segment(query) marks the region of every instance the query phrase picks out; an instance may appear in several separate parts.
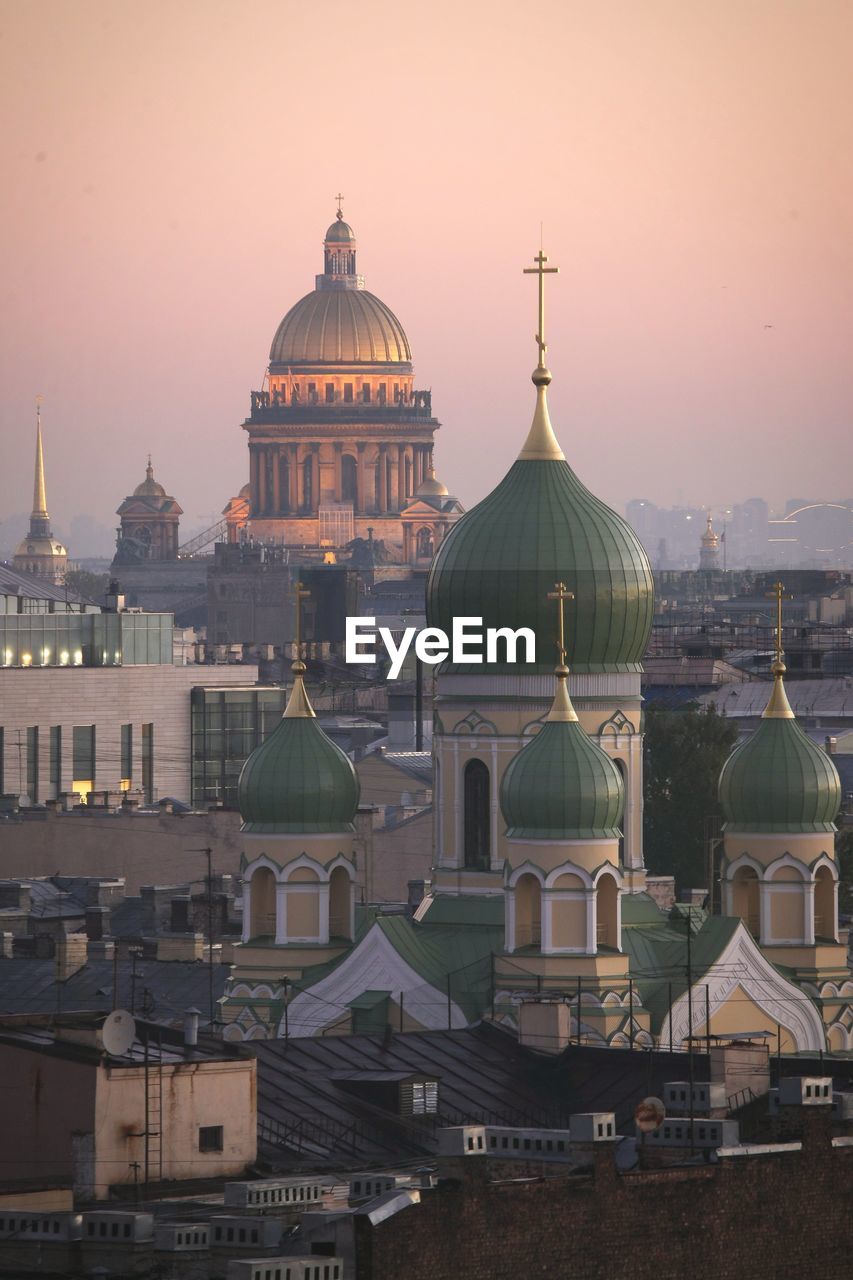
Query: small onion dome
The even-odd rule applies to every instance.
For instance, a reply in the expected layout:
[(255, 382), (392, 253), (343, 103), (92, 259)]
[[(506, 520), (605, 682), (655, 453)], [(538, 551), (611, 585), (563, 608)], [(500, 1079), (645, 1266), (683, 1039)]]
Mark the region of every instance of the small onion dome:
[(133, 496), (140, 497), (164, 497), (168, 496), (164, 487), (154, 479), (152, 463), (151, 465), (150, 457), (146, 469), (146, 479), (135, 488)]
[(517, 460), (497, 487), (448, 531), (434, 558), (427, 585), (427, 624), (450, 633), (454, 616), (481, 616), (484, 627), (532, 628), (536, 636), (536, 665), (442, 664), (442, 673), (544, 673), (551, 670), (553, 619), (547, 596), (555, 581), (563, 581), (574, 595), (565, 612), (570, 638), (567, 658), (574, 673), (639, 671), (652, 626), (654, 585), (648, 557), (632, 528), (582, 484), (564, 457), (550, 424), (545, 393), (551, 375), (546, 369), (536, 370), (537, 402), (531, 430)]
[(511, 760), (502, 780), (500, 800), (508, 837), (534, 839), (602, 839), (619, 837), (624, 800), (624, 788), (621, 773), (613, 761), (587, 734), (579, 723), (568, 693), (566, 667), (557, 667), (557, 689), (551, 710), (538, 734)]
[(304, 687), (304, 664), (297, 662), (293, 666), (295, 682), (283, 717), (272, 733), (245, 761), (238, 783), (238, 806), (243, 822), (243, 831), (270, 834), (352, 832), (360, 792), (357, 775), (350, 759), (320, 728)]
[(416, 490), (415, 496), (427, 496), (446, 497), (450, 495), (446, 485), (437, 479), (433, 466), (430, 465), (426, 475)]
[(355, 243), (355, 236), (351, 226), (344, 221), (339, 215), (335, 222), (330, 225), (325, 236), (325, 243), (342, 243), (346, 244), (351, 243)]
[(783, 676), (786, 668), (780, 661), (773, 665), (774, 687), (760, 725), (745, 742), (736, 747), (723, 766), (719, 781), (719, 797), (728, 829), (747, 832), (786, 833), (833, 832), (841, 803), (840, 779), (833, 763), (819, 746), (813, 742), (796, 721), (785, 691)]

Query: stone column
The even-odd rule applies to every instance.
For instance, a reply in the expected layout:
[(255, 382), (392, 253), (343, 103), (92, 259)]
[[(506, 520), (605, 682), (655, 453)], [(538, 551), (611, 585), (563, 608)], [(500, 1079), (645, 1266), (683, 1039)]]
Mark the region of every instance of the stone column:
[(281, 508), (280, 479), (280, 447), (276, 446), (271, 450), (272, 458), (272, 508), (275, 515), (280, 514)]
[(388, 472), (387, 445), (383, 443), (379, 448), (379, 488), (377, 505), (381, 513), (386, 513), (388, 509)]
[(414, 465), (413, 484), (415, 493), (420, 486), (424, 477), (424, 451), (422, 446), (419, 445), (414, 448)]
[(336, 440), (333, 445), (334, 457), (334, 489), (336, 502), (342, 502), (342, 443)]
[(398, 446), (397, 477), (397, 500), (396, 509), (401, 510), (406, 504), (405, 468), (406, 446)]
[(251, 502), (251, 514), (254, 515), (258, 514), (260, 510), (259, 489), (259, 476), (258, 453), (256, 448), (250, 446), (250, 480)]
[(299, 504), (298, 479), (298, 446), (293, 443), (290, 447), (289, 482), (290, 500), (290, 511), (293, 515), (297, 512)]
[(267, 481), (266, 464), (266, 449), (259, 449), (257, 454), (258, 470), (258, 508), (261, 513), (266, 513), (268, 499), (266, 479)]
[(365, 487), (365, 465), (364, 460), (365, 446), (364, 442), (357, 442), (357, 470), (356, 479), (357, 483), (356, 504), (356, 514), (361, 514), (366, 510)]
[(319, 454), (319, 444), (312, 444), (311, 449), (312, 471), (312, 486), (313, 492), (312, 511), (316, 513), (319, 509), (320, 499), (320, 477)]

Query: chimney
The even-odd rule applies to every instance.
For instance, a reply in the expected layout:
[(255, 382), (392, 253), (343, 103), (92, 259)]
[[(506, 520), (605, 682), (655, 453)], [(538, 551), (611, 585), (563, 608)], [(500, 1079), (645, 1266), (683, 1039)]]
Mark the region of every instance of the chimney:
[(834, 756), (837, 752), (837, 737), (833, 736), (825, 736), (825, 751), (828, 756)]
[(85, 931), (90, 941), (100, 941), (110, 934), (110, 908), (103, 906), (87, 906), (85, 910)]
[(60, 936), (56, 941), (56, 973), (57, 981), (65, 981), (84, 966), (87, 962), (88, 939), (85, 933), (77, 933)]
[(193, 1048), (197, 1046), (198, 1040), (198, 1031), (200, 1012), (196, 1007), (190, 1007), (185, 1011), (184, 1018), (184, 1044), (186, 1048)]
[(523, 999), (519, 1007), (518, 1028), (519, 1043), (531, 1049), (544, 1053), (559, 1054), (569, 1045), (571, 1036), (571, 1011), (569, 1005), (561, 998), (545, 999)]

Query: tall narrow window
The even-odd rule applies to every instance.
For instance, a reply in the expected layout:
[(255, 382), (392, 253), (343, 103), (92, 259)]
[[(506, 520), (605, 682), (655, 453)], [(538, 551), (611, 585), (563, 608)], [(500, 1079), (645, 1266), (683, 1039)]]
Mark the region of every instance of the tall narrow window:
[(27, 793), (32, 804), (38, 804), (39, 798), (38, 778), (39, 774), (39, 731), (37, 726), (26, 728)]
[(154, 773), (154, 723), (142, 724), (142, 788), (146, 803), (151, 803), (154, 799), (153, 777)]
[(343, 501), (355, 503), (357, 498), (357, 466), (356, 459), (350, 455), (343, 455), (341, 462), (341, 492)]
[(484, 870), (488, 869), (490, 864), (490, 785), (489, 770), (483, 761), (474, 758), (465, 766), (463, 786), (464, 794), (464, 864), (466, 868)]
[(58, 796), (61, 789), (62, 747), (62, 731), (61, 726), (51, 726), (50, 731), (49, 745), (50, 755), (50, 782), (54, 792), (54, 796)]
[(325, 400), (327, 404), (331, 404), (335, 402), (335, 389), (334, 384), (328, 383), (325, 386)]
[(95, 725), (74, 726), (72, 733), (72, 790), (79, 793), (85, 798), (95, 786)]
[(133, 745), (133, 724), (122, 724), (121, 729), (121, 765), (120, 786), (123, 791), (129, 790), (132, 783), (133, 767), (132, 763)]

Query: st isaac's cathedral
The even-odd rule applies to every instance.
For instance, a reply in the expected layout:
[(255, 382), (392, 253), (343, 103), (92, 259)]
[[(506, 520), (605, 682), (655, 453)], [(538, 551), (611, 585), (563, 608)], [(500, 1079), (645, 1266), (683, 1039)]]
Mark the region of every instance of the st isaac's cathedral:
[[(360, 787), (351, 761), (318, 727), (298, 658), (285, 716), (244, 765), (238, 790), (243, 842), (244, 930), (222, 1007), (228, 1040), (462, 1026), (483, 1018), (535, 1029), (543, 1045), (577, 1042), (678, 1049), (703, 1036), (764, 1032), (781, 1053), (853, 1049), (853, 984), (839, 935), (834, 837), (841, 790), (834, 764), (799, 727), (787, 701), (779, 625), (772, 688), (760, 727), (732, 753), (719, 778), (724, 819), (723, 916), (681, 905), (664, 912), (647, 891), (642, 844), (642, 661), (652, 625), (654, 582), (646, 554), (630, 527), (582, 484), (565, 458), (549, 418), (542, 297), (546, 258), (540, 252), (534, 270), (539, 277), (540, 315), (533, 420), (515, 461), (496, 488), (448, 530), (433, 559), (427, 587), (427, 623), (450, 633), (454, 615), (480, 616), (485, 627), (530, 628), (536, 633), (536, 662), (443, 663), (437, 670), (433, 742), (434, 845), (430, 889), (412, 916), (362, 904), (363, 862), (357, 820)], [(270, 422), (254, 424), (253, 508), (300, 503), (300, 493), (326, 491), (395, 503), (428, 465), (430, 422), (413, 414), (411, 438), (392, 462), (372, 438), (346, 474), (334, 441), (280, 451), (274, 408), (326, 393), (309, 323), (295, 350), (286, 317), (279, 331), (282, 358), (270, 365)], [(411, 402), (407, 349), (384, 312), (377, 311), (389, 369), (381, 374), (400, 415)], [(357, 332), (347, 285), (338, 293), (304, 302), (324, 333)], [(344, 229), (339, 244), (327, 236), (327, 267), (335, 278), (356, 271)], [(358, 382), (357, 349), (347, 348), (352, 397), (378, 395), (374, 381)], [(347, 381), (336, 380), (328, 394), (348, 402)]]

